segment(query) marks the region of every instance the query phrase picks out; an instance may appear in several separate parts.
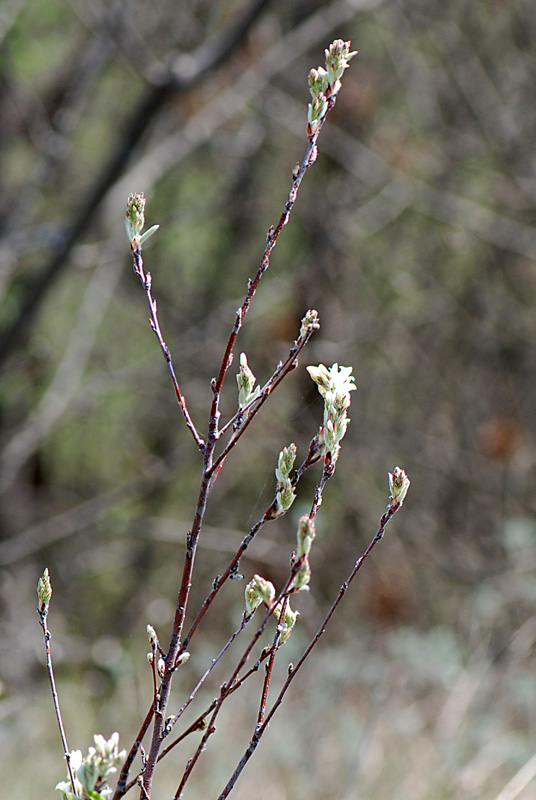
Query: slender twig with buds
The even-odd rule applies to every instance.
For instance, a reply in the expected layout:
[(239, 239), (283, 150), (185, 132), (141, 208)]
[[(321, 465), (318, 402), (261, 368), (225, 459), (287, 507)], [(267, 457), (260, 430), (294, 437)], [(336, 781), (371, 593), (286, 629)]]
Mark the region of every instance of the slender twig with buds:
[(45, 568), (42, 577), (39, 578), (37, 590), (38, 596), (38, 610), (40, 624), (43, 630), (46, 656), (46, 665), (50, 683), (55, 712), (64, 754), (67, 765), (69, 784), (76, 795), (76, 789), (75, 780), (71, 763), (71, 754), (69, 750), (61, 713), (57, 691), (53, 667), (50, 644), (51, 635), (49, 630), (47, 621), (50, 603), (52, 595), (52, 587), (48, 568)]

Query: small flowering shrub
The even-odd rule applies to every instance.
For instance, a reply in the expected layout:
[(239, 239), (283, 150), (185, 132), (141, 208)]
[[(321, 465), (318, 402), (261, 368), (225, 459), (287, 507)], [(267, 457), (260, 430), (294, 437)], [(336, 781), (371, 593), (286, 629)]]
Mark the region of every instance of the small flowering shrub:
[[(145, 196), (140, 192), (129, 197), (125, 219), (135, 272), (145, 292), (149, 306), (151, 326), (166, 362), (180, 410), (202, 460), (202, 473), (192, 525), (187, 535), (184, 562), (173, 624), (163, 644), (154, 626), (146, 624), (150, 648), (147, 657), (152, 677), (153, 699), (137, 735), (129, 750), (119, 750), (119, 734), (114, 732), (108, 740), (97, 734), (86, 756), (68, 747), (55, 684), (47, 620), (52, 591), (48, 568), (38, 583), (38, 610), (44, 634), (48, 671), (67, 767), (67, 778), (56, 785), (64, 800), (118, 800), (135, 787), (141, 800), (151, 799), (156, 766), (187, 735), (199, 734), (173, 797), (178, 800), (205, 750), (224, 702), (266, 663), (256, 725), (249, 740), (244, 743), (244, 753), (218, 798), (227, 798), (303, 664), (323, 634), (335, 610), (373, 547), (383, 536), (386, 525), (403, 503), (410, 481), (398, 466), (388, 476), (389, 500), (369, 547), (355, 562), (316, 633), (295, 665), (288, 666), (287, 677), (274, 701), (267, 702), (275, 659), (297, 623), (298, 613), (290, 608), (293, 594), (309, 590), (311, 576), (310, 553), (315, 540), (315, 521), (327, 481), (333, 476), (349, 421), (348, 413), (355, 384), (352, 367), (322, 364), (306, 367), (324, 401), (323, 418), (311, 438), (307, 452), (297, 467), (297, 447), (293, 442), (282, 448), (276, 461), (274, 498), (259, 520), (252, 526), (224, 571), (213, 579), (212, 587), (187, 630), (185, 624), (206, 508), (213, 488), (227, 458), (270, 395), (298, 364), (303, 348), (320, 325), (317, 311), (307, 310), (285, 360), (278, 363), (265, 384), (259, 385), (245, 353), (240, 353), (236, 378), (238, 393), (236, 411), (226, 422), (221, 419), (220, 402), (226, 377), (232, 365), (237, 338), (262, 276), (269, 267), (271, 253), (294, 205), (303, 176), (317, 158), (317, 139), (341, 88), (341, 79), (355, 53), (348, 42), (336, 39), (325, 52), (325, 67), (311, 70), (308, 81), (311, 95), (307, 117), (308, 145), (302, 163), (293, 169), (291, 188), (278, 224), (269, 228), (265, 247), (255, 276), (249, 280), (245, 299), (236, 313), (217, 376), (211, 382), (212, 395), (206, 435), (200, 432), (193, 422), (172, 361), (172, 356), (161, 332), (150, 272), (146, 271), (141, 251), (145, 241), (158, 230), (157, 224), (145, 231)], [(320, 471), (308, 512), (299, 519), (294, 546), (290, 548), (290, 569), (284, 585), (277, 587), (261, 575), (255, 574), (245, 583), (243, 615), (221, 651), (211, 661), (181, 705), (170, 695), (176, 671), (188, 664), (193, 638), (226, 580), (243, 578), (239, 571), (241, 556), (266, 524), (286, 514), (295, 501), (301, 476), (318, 463)], [(181, 730), (181, 718), (218, 662), (238, 640), (244, 642), (232, 670), (214, 701), (188, 729)], [(268, 646), (259, 646), (272, 618), (277, 622)], [(255, 630), (248, 638), (244, 631), (256, 612), (261, 616)], [(108, 783), (117, 770), (120, 774), (113, 790)], [(244, 669), (250, 655), (256, 655), (253, 668)]]

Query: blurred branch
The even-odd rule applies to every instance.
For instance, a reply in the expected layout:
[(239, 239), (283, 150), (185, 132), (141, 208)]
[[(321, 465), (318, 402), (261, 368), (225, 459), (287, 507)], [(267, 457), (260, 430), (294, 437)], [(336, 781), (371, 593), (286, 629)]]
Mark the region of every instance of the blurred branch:
[[(143, 186), (146, 193), (152, 186), (196, 147), (210, 139), (218, 128), (241, 111), (251, 101), (259, 98), (275, 75), (281, 73), (294, 61), (316, 43), (323, 40), (333, 30), (353, 18), (358, 10), (365, 10), (382, 4), (385, 0), (339, 0), (306, 18), (300, 25), (272, 45), (254, 66), (242, 72), (234, 84), (220, 93), (197, 113), (190, 117), (183, 127), (152, 148), (146, 156), (138, 159), (135, 166), (111, 191), (107, 200), (107, 208), (116, 208), (124, 202), (124, 197), (128, 195), (134, 180)], [(303, 106), (291, 100), (299, 109), (299, 138), (303, 139)]]
[(4, 446), (0, 459), (0, 495), (7, 491), (16, 479), (21, 468), (32, 455), (57, 421), (62, 417), (78, 388), (103, 317), (113, 294), (121, 273), (122, 265), (113, 243), (109, 243), (106, 250), (107, 256), (94, 271), (75, 319), (74, 325), (66, 340), (66, 347), (61, 361), (51, 382), (36, 408)]
[(515, 800), (521, 793), (536, 777), (536, 754), (529, 759), (505, 786), (494, 800)]
[[(42, 193), (47, 186), (58, 182), (62, 168), (73, 148), (73, 135), (77, 125), (91, 98), (99, 78), (111, 59), (114, 48), (129, 29), (129, 10), (139, 0), (117, 0), (114, 4), (104, 9), (98, 28), (92, 32), (89, 42), (82, 46), (79, 42), (72, 46), (70, 55), (66, 57), (56, 78), (55, 94), (59, 97), (57, 103), (50, 108), (42, 101), (33, 85), (13, 85), (9, 81), (6, 90), (13, 104), (17, 109), (36, 147), (38, 154), (29, 177), (13, 203), (9, 204), (0, 220), (0, 229), (5, 232), (5, 247), (9, 247), (22, 231), (31, 226), (33, 232), (36, 211), (42, 201)], [(58, 239), (62, 236), (62, 232), (57, 232)], [(4, 270), (3, 281), (8, 276)]]
[[(531, 259), (536, 259), (536, 228), (510, 218), (467, 198), (437, 188), (422, 180), (413, 178), (392, 167), (369, 148), (354, 137), (333, 125), (330, 129), (330, 135), (323, 144), (323, 151), (346, 170), (374, 188), (375, 193), (370, 202), (369, 211), (375, 208), (375, 213), (369, 216), (373, 230), (363, 227), (363, 233), (371, 235), (408, 208), (451, 225), (457, 225), (493, 245)], [(287, 95), (271, 88), (268, 102), (264, 104), (265, 113), (270, 113), (270, 98), (279, 103), (284, 99), (287, 112), (279, 121), (298, 136), (300, 129), (300, 106)], [(382, 204), (385, 199), (391, 204), (391, 211)], [(362, 211), (363, 206), (357, 210), (357, 222)]]
[(189, 89), (203, 80), (209, 72), (225, 61), (243, 40), (270, 0), (253, 0), (239, 20), (222, 33), (217, 34), (201, 45), (192, 53), (177, 58), (170, 73), (155, 81), (126, 125), (124, 134), (118, 146), (94, 183), (85, 194), (85, 201), (80, 209), (75, 213), (56, 250), (38, 275), (30, 277), (21, 288), (21, 297), (18, 314), (0, 335), (0, 364), (4, 362), (16, 346), (20, 346), (20, 337), (26, 334), (31, 323), (48, 288), (65, 265), (74, 245), (86, 231), (95, 217), (110, 186), (115, 182), (134, 155), (134, 150), (142, 135), (169, 98)]
[(176, 468), (176, 464), (169, 465), (160, 460), (155, 459), (150, 463), (143, 465), (143, 474), (124, 484), (78, 505), (58, 515), (52, 517), (0, 542), (0, 565), (9, 565), (27, 557), (44, 547), (76, 533), (92, 524), (97, 516), (132, 498), (138, 499), (151, 491), (155, 484), (162, 482)]

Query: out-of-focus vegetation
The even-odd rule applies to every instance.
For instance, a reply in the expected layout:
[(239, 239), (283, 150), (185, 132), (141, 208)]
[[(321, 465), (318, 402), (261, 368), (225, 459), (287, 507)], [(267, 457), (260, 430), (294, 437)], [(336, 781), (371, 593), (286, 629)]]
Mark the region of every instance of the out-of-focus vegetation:
[[(533, 798), (535, 784), (499, 794), (520, 769), (527, 782), (536, 775), (535, 577), (536, 269), (536, 17), (531, 0), (274, 1), (265, 3), (248, 32), (219, 64), (187, 85), (188, 71), (200, 66), (203, 42), (232, 27), (249, 6), (245, 1), (7, 0), (0, 6), (1, 290), (0, 459), (0, 740), (3, 794), (14, 799), (50, 796), (64, 772), (35, 612), (37, 576), (48, 565), (55, 588), (49, 624), (70, 746), (86, 749), (93, 733), (119, 729), (127, 746), (151, 697), (145, 624), (165, 629), (171, 618), (185, 533), (191, 523), (200, 458), (182, 422), (131, 263), (122, 218), (130, 190), (148, 195), (147, 222), (162, 225), (144, 251), (162, 326), (195, 422), (203, 428), (225, 337), (287, 193), (292, 169), (304, 152), (308, 73), (336, 35), (360, 49), (320, 140), (320, 157), (303, 184), (291, 222), (284, 230), (238, 343), (261, 382), (288, 348), (306, 308), (317, 307), (323, 325), (298, 369), (271, 400), (219, 479), (208, 514), (194, 595), (204, 598), (211, 581), (273, 496), (276, 453), (293, 439), (303, 449), (318, 426), (322, 406), (303, 368), (306, 363), (352, 364), (358, 380), (345, 447), (318, 518), (310, 595), (300, 599), (300, 622), (287, 646), (289, 661), (296, 656), (357, 556), (368, 542), (387, 501), (387, 471), (399, 463), (413, 480), (408, 500), (343, 606), (323, 649), (307, 668), (234, 791), (236, 798), (348, 799)], [(191, 791), (194, 798), (218, 796), (254, 724), (245, 698), (225, 720)], [(248, 578), (258, 570), (278, 584), (286, 574), (296, 519), (304, 509), (297, 500), (295, 518), (274, 523), (240, 566)], [(243, 582), (230, 583), (189, 661), (190, 676), (205, 667), (241, 617)], [(169, 759), (158, 796), (172, 796), (187, 749)], [(178, 82), (158, 92), (178, 62)], [(227, 412), (236, 403), (236, 387), (229, 383)]]

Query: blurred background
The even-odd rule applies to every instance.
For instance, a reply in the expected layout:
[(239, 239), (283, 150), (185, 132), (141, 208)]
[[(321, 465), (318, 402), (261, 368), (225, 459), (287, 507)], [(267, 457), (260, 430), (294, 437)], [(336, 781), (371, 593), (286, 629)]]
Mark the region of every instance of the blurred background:
[[(50, 798), (65, 769), (51, 701), (34, 593), (37, 579), (47, 565), (55, 588), (50, 618), (53, 654), (70, 747), (86, 751), (94, 733), (118, 731), (128, 747), (152, 698), (145, 626), (150, 621), (165, 641), (174, 606), (186, 532), (192, 521), (201, 460), (178, 410), (166, 366), (148, 324), (147, 302), (132, 267), (122, 218), (130, 191), (146, 192), (148, 223), (162, 226), (144, 250), (162, 328), (194, 421), (205, 432), (211, 391), (229, 329), (262, 254), (267, 228), (279, 218), (296, 164), (306, 149), (307, 74), (334, 38), (350, 39), (359, 53), (344, 76), (342, 91), (320, 137), (319, 160), (306, 175), (290, 223), (283, 231), (238, 341), (261, 384), (287, 352), (307, 308), (318, 308), (322, 325), (297, 369), (264, 407), (219, 477), (207, 513), (192, 598), (192, 612), (273, 497), (277, 453), (293, 440), (302, 459), (323, 415), (321, 400), (303, 367), (320, 363), (353, 365), (359, 390), (352, 395), (351, 421), (335, 476), (326, 487), (313, 554), (311, 592), (295, 600), (302, 616), (281, 654), (276, 686), (311, 637), (355, 560), (371, 540), (387, 502), (387, 472), (399, 464), (413, 480), (405, 506), (393, 520), (234, 790), (235, 798), (322, 800), (430, 799), (530, 800), (536, 787), (536, 524), (535, 520), (536, 324), (536, 17), (531, 0), (219, 0), (5, 0), (0, 8), (0, 638), (0, 743), (3, 793), (11, 798)], [(230, 705), (184, 797), (217, 797), (250, 739), (263, 672)], [(241, 620), (244, 581), (230, 581), (191, 645), (192, 658), (175, 685), (171, 712)], [(319, 472), (303, 478), (292, 514), (266, 527), (240, 565), (247, 581), (256, 571), (282, 586), (299, 517), (307, 509)], [(163, 761), (155, 796), (172, 797), (193, 742)], [(211, 679), (195, 713), (216, 694), (229, 666)], [(237, 392), (230, 370), (223, 416), (234, 413)]]

